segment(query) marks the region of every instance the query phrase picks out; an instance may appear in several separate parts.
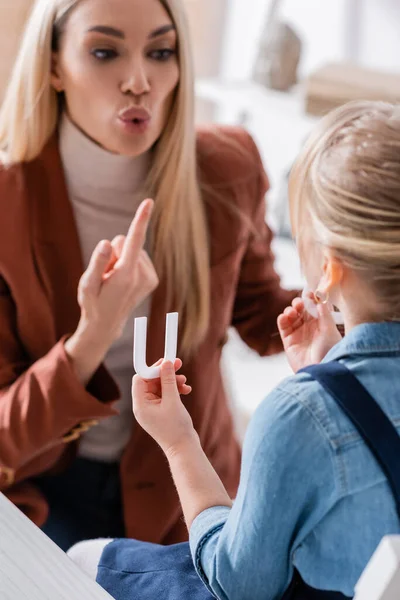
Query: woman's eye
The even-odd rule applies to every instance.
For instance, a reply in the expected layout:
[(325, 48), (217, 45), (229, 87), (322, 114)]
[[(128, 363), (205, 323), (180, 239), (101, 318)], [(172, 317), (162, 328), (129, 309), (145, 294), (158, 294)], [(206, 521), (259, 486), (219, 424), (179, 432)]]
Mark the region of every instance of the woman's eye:
[(175, 56), (175, 50), (169, 49), (159, 49), (161, 50), (157, 50), (150, 52), (149, 56), (154, 59), (158, 61), (168, 61), (174, 54)]
[(92, 49), (91, 54), (98, 60), (103, 61), (107, 61), (111, 60), (117, 56), (117, 52), (115, 50), (98, 48), (93, 50)]

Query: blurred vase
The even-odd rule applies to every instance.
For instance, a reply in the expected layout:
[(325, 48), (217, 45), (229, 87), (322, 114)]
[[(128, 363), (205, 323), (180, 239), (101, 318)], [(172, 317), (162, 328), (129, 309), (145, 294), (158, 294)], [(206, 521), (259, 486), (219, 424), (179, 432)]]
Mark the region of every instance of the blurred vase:
[(263, 85), (270, 88), (282, 91), (288, 91), (297, 81), (297, 72), (301, 54), (302, 44), (300, 39), (292, 27), (278, 19), (277, 15), (280, 3), (279, 0), (275, 0), (270, 9), (262, 36), (253, 75), (254, 80)]

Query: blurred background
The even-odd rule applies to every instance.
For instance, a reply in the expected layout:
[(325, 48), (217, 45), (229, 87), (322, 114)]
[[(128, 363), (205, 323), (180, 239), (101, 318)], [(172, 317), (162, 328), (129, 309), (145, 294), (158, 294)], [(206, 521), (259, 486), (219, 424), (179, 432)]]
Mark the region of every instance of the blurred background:
[[(287, 176), (294, 158), (314, 123), (328, 110), (349, 100), (358, 98), (400, 101), (400, 0), (258, 0), (186, 0), (195, 54), (197, 109), (196, 117), (199, 124), (210, 121), (245, 126), (257, 141), (272, 187), (268, 194), (266, 218), (276, 233), (275, 243), (276, 265), (285, 286), (300, 288), (303, 283), (294, 246), (291, 240), (287, 204)], [(224, 352), (224, 370), (240, 432), (244, 431), (248, 418), (268, 391), (290, 372), (284, 356), (260, 358), (243, 345), (232, 331)], [(18, 47), (20, 36), (33, 0), (0, 0), (0, 103)]]

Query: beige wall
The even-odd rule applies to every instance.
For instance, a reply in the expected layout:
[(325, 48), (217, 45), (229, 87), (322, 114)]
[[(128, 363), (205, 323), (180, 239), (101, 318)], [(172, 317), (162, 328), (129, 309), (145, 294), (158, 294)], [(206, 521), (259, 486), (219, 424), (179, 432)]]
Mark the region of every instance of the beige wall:
[(191, 34), (194, 50), (194, 54), (196, 73), (198, 77), (217, 77), (221, 69), (222, 48), (223, 44), (228, 0), (185, 0), (190, 22)]
[(25, 20), (32, 4), (34, 0), (0, 0), (0, 54), (1, 58), (0, 65), (0, 99), (2, 98), (17, 51), (20, 37), (24, 26)]

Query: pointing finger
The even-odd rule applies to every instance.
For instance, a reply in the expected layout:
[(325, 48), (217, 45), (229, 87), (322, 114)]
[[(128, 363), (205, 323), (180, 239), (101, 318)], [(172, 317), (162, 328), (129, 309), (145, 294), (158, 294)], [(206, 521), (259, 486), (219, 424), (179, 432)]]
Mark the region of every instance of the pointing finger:
[(154, 204), (152, 200), (148, 199), (141, 203), (130, 226), (122, 251), (119, 263), (124, 266), (131, 268), (137, 261), (144, 244), (146, 237), (147, 230)]

